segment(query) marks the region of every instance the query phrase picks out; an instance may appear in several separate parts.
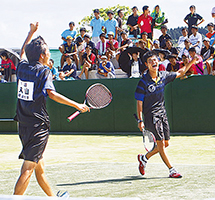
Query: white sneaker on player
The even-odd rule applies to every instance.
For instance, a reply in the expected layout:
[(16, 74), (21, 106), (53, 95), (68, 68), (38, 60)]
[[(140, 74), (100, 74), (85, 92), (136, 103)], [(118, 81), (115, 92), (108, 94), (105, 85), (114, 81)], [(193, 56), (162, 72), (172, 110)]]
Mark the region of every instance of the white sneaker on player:
[(69, 197), (69, 193), (67, 191), (63, 192), (64, 191), (58, 191), (56, 196), (64, 199), (68, 199)]
[(146, 164), (147, 163), (144, 159), (143, 161), (143, 156), (145, 155), (139, 154), (138, 154), (137, 158), (139, 162), (139, 171), (141, 175), (144, 175), (145, 174), (145, 170)]
[(172, 178), (182, 178), (182, 175), (178, 172), (177, 171), (173, 166), (170, 170), (170, 172), (169, 177)]

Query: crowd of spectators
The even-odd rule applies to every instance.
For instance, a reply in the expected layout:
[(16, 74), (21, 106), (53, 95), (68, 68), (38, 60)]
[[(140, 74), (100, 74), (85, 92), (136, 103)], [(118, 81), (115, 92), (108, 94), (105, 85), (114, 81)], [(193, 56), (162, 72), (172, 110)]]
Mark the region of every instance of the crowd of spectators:
[[(62, 43), (59, 47), (61, 53), (60, 64), (58, 68), (54, 67), (54, 60), (50, 59), (49, 67), (53, 75), (53, 80), (67, 80), (88, 79), (91, 70), (96, 70), (96, 74), (97, 78), (116, 78), (115, 69), (123, 68), (123, 64), (120, 62), (120, 58), (123, 54), (127, 56), (128, 60), (127, 64), (130, 68), (127, 73), (127, 77), (140, 77), (145, 70), (147, 69), (141, 57), (140, 51), (126, 51), (130, 48), (134, 47), (140, 49), (144, 53), (150, 50), (156, 51), (160, 61), (160, 65), (159, 70), (176, 71), (190, 61), (194, 57), (198, 56), (198, 60), (190, 69), (186, 75), (198, 75), (215, 74), (215, 53), (214, 49), (215, 45), (215, 36), (214, 23), (210, 22), (207, 25), (208, 32), (205, 36), (198, 32), (198, 26), (205, 21), (203, 17), (196, 13), (196, 9), (194, 5), (190, 5), (190, 13), (183, 19), (187, 26), (183, 28), (177, 44), (173, 44), (171, 36), (167, 33), (167, 29), (168, 20), (164, 12), (162, 12), (160, 6), (157, 4), (151, 12), (148, 6), (143, 6), (141, 16), (138, 15), (138, 9), (135, 5), (132, 9), (132, 13), (128, 18), (127, 22), (123, 22), (123, 10), (118, 10), (116, 20), (114, 17), (114, 12), (110, 10), (107, 13), (108, 18), (106, 21), (101, 18), (99, 9), (93, 9), (94, 17), (90, 23), (92, 29), (90, 36), (85, 27), (81, 27), (77, 34), (74, 21), (69, 23), (69, 28), (61, 33)], [(12, 70), (12, 77), (11, 81), (16, 81), (15, 74), (16, 68), (5, 52), (1, 53), (2, 65), (0, 69), (0, 82), (5, 82), (9, 81), (9, 62)], [(215, 22), (215, 6), (212, 10), (212, 16)]]

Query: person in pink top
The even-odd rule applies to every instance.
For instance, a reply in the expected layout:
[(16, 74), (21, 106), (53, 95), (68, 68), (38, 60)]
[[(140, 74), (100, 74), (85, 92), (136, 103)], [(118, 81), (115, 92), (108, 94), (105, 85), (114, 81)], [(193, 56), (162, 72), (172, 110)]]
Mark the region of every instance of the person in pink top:
[(138, 17), (138, 21), (137, 22), (139, 27), (141, 31), (141, 35), (142, 37), (142, 33), (146, 32), (148, 35), (148, 39), (149, 37), (152, 41), (152, 20), (153, 20), (151, 16), (150, 17), (149, 13), (150, 15), (149, 6), (143, 6), (142, 11), (143, 9), (143, 14)]
[(193, 58), (197, 58), (197, 60), (194, 64), (196, 68), (197, 73), (200, 75), (204, 75), (203, 62), (203, 60), (201, 56), (196, 53), (196, 49), (193, 47), (192, 47), (188, 50), (190, 55), (190, 56), (193, 60)]

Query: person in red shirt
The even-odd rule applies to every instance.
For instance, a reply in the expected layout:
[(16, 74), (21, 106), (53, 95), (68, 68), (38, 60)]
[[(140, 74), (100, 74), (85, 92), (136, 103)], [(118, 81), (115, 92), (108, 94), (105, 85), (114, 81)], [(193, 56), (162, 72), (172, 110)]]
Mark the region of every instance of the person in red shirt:
[(207, 25), (208, 33), (206, 33), (206, 37), (210, 39), (215, 33), (214, 28), (214, 27), (213, 23), (210, 23)]
[[(1, 55), (2, 62), (1, 60), (2, 67), (2, 70), (0, 71), (4, 71), (4, 78), (7, 82), (10, 78), (10, 74), (11, 76), (11, 80), (9, 81), (14, 82), (16, 82), (16, 68), (12, 60), (10, 59), (9, 58), (6, 52), (3, 52)], [(10, 71), (10, 65), (11, 67), (11, 74)]]
[(81, 79), (82, 74), (85, 73), (85, 76), (87, 80), (89, 76), (89, 71), (95, 69), (96, 67), (96, 63), (95, 65), (96, 58), (95, 54), (92, 53), (92, 47), (88, 45), (88, 47), (87, 45), (85, 49), (86, 53), (83, 56), (83, 63), (81, 73), (76, 77), (79, 79)]
[[(182, 78), (182, 79), (186, 78), (191, 75), (194, 74), (194, 75), (198, 75), (195, 65), (196, 64), (192, 64), (188, 71), (186, 72)], [(187, 55), (183, 54), (182, 57), (182, 62), (180, 62), (180, 68), (182, 68), (188, 64), (189, 62), (189, 57)]]
[(148, 35), (148, 39), (149, 37), (152, 41), (152, 17), (148, 14), (150, 13), (149, 8), (148, 6), (143, 6), (143, 14), (138, 17), (138, 21), (137, 22), (139, 27), (141, 31), (141, 35), (142, 37), (142, 33), (146, 32)]

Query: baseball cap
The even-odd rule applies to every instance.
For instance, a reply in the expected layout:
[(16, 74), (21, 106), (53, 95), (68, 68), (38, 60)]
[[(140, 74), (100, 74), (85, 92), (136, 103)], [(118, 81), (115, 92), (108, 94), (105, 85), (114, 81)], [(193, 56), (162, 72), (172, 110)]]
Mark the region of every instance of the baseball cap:
[(209, 26), (215, 27), (213, 26), (215, 25), (211, 22), (206, 25)]
[(160, 44), (159, 40), (154, 40), (154, 42), (152, 43), (156, 44)]
[(87, 34), (85, 34), (84, 37), (85, 39), (86, 37), (89, 38), (91, 37)]
[(203, 42), (206, 41), (210, 42), (210, 39), (206, 37), (203, 39)]
[(161, 29), (164, 28), (162, 29), (167, 29), (167, 26), (166, 25), (162, 25), (161, 28)]
[(107, 35), (113, 35), (114, 37), (114, 33), (115, 32), (109, 31)]
[(99, 10), (100, 9), (94, 9), (94, 11), (92, 12), (96, 13), (100, 13)]
[(67, 40), (70, 39), (72, 40), (74, 38), (71, 36), (67, 36), (66, 38)]
[(107, 56), (105, 55), (103, 55), (99, 58), (103, 59), (107, 59)]
[(192, 25), (192, 28), (198, 29), (199, 28), (195, 25)]
[(107, 11), (107, 15), (111, 14), (114, 15), (114, 12), (112, 10), (108, 10), (110, 11)]

